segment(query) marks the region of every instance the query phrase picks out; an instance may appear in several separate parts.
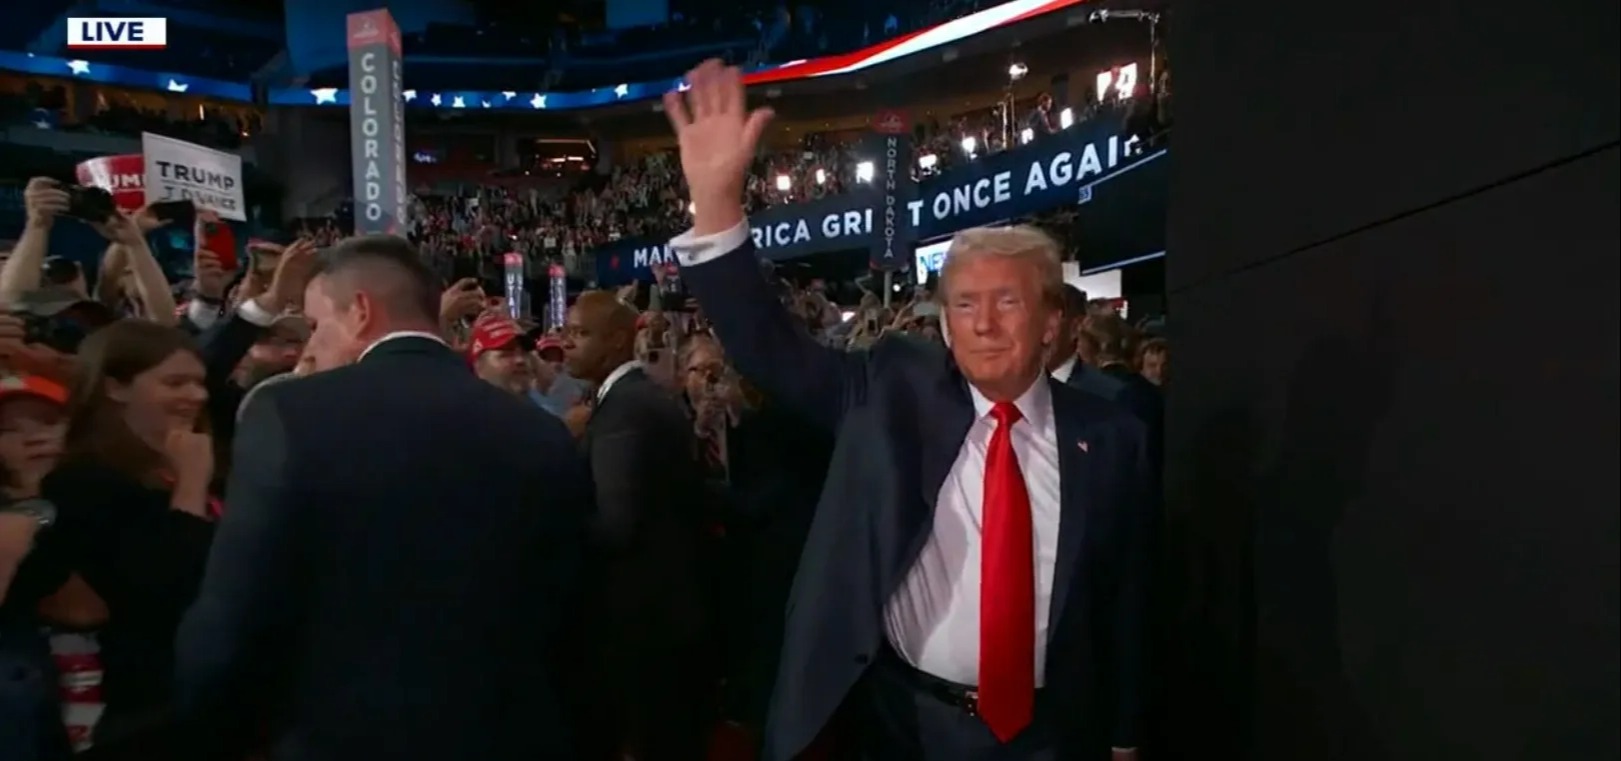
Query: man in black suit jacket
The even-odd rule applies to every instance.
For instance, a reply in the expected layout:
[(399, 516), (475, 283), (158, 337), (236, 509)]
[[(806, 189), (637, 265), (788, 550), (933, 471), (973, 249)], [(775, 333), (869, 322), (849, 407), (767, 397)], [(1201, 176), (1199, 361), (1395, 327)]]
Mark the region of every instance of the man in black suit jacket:
[(1043, 360), (1060, 319), (1062, 277), (1053, 240), (1029, 227), (959, 233), (942, 271), (943, 324), (951, 351), (900, 337), (882, 339), (869, 351), (845, 352), (820, 346), (798, 327), (759, 275), (741, 202), (744, 176), (770, 111), (745, 112), (740, 73), (711, 60), (688, 75), (689, 91), (665, 97), (695, 209), (693, 230), (671, 243), (684, 267), (683, 276), (739, 370), (772, 396), (837, 430), (835, 455), (788, 604), (786, 638), (763, 751), (766, 761), (787, 761), (811, 743), (842, 703), (862, 708), (862, 751), (870, 759), (1130, 759), (1139, 743), (1144, 684), (1147, 553), (1143, 551), (1153, 497), (1143, 425), (1126, 412), (1048, 378)]
[(687, 761), (701, 757), (704, 710), (714, 693), (702, 651), (706, 613), (699, 578), (704, 499), (703, 477), (695, 462), (692, 424), (671, 391), (656, 384), (633, 358), (637, 315), (606, 291), (584, 292), (567, 314), (563, 349), (569, 374), (594, 386), (594, 406), (582, 440), (594, 484), (595, 509), (590, 518), (580, 614), (573, 623), (568, 693), (575, 710), (583, 761), (618, 761), (628, 755), (642, 761)]
[(1086, 352), (1082, 351), (1081, 339), (1087, 314), (1088, 299), (1086, 293), (1073, 285), (1065, 284), (1063, 311), (1053, 353), (1048, 360), (1048, 369), (1054, 378), (1074, 388), (1115, 402), (1124, 386), (1122, 381), (1105, 373), (1086, 360)]
[(227, 500), (198, 597), (177, 636), (177, 702), (204, 759), (239, 759), (267, 729), (270, 759), (277, 761), (374, 758), (411, 759), (565, 757), (568, 751), (548, 662), (575, 570), (578, 526), (588, 496), (583, 467), (561, 422), (526, 402), (478, 380), (436, 333), (437, 291), (413, 248), (400, 238), (353, 238), (324, 253), (305, 293), (305, 310), (315, 324), (309, 347), (328, 371), (262, 390), (239, 426)]
[(1152, 460), (1157, 471), (1162, 461), (1164, 401), (1160, 388), (1145, 378), (1133, 368), (1129, 361), (1131, 354), (1129, 342), (1130, 328), (1122, 318), (1113, 314), (1088, 316), (1081, 324), (1080, 343), (1100, 374), (1118, 385), (1110, 399), (1128, 410), (1146, 425), (1149, 434)]

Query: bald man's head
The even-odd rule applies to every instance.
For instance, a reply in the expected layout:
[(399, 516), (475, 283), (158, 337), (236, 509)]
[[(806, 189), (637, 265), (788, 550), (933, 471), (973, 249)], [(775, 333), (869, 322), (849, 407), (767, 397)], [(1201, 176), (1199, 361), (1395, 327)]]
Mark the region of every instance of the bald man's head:
[(632, 308), (619, 301), (612, 293), (605, 291), (590, 291), (581, 294), (567, 313), (563, 346), (566, 365), (571, 376), (599, 384), (619, 366), (633, 359), (637, 314)]
[(406, 331), (437, 332), (439, 292), (433, 277), (409, 242), (393, 236), (366, 236), (349, 239), (321, 253), (305, 293), (305, 314), (313, 323), (307, 351), (320, 370), (351, 363), (368, 346), (389, 332)]

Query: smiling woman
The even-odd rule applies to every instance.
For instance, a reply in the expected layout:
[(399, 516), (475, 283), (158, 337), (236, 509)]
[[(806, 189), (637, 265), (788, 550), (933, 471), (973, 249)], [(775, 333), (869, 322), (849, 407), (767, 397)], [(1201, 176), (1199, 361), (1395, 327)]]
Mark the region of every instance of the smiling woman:
[(110, 616), (101, 636), (107, 709), (96, 731), (95, 746), (109, 757), (174, 757), (168, 711), (173, 665), (173, 640), (180, 616), (195, 595), (213, 534), (210, 482), (215, 468), (205, 411), (204, 367), (189, 337), (175, 329), (140, 320), (123, 320), (99, 330), (83, 342), (69, 398), (69, 419), (64, 460), (43, 482), (40, 495), (57, 507), (56, 537), (64, 566), (77, 573), (106, 604)]

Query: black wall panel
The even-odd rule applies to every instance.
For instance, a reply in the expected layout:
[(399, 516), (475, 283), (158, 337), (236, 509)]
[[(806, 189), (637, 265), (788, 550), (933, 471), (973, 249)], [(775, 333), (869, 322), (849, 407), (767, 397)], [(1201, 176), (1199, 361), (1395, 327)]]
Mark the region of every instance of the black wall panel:
[(1175, 376), (1169, 395), (1167, 484), (1171, 552), (1167, 716), (1160, 736), (1171, 757), (1371, 761), (1402, 759), (1605, 759), (1618, 757), (1618, 597), (1618, 428), (1621, 159), (1617, 147), (1617, 5), (1593, 0), (1507, 8), (1449, 2), (1394, 8), (1192, 1), (1176, 6), (1171, 47), (1177, 118), (1167, 263)]
[(1171, 205), (1198, 208), (1199, 227), (1172, 226), (1172, 251), (1191, 242), (1177, 235), (1197, 235), (1204, 254), (1173, 263), (1169, 275), (1175, 289), (1263, 257), (1275, 256), (1471, 191), (1615, 140), (1618, 127), (1618, 4), (1601, 0), (1559, 0), (1545, 3), (1451, 0), (1399, 3), (1187, 0), (1174, 6), (1170, 59), (1177, 119)]

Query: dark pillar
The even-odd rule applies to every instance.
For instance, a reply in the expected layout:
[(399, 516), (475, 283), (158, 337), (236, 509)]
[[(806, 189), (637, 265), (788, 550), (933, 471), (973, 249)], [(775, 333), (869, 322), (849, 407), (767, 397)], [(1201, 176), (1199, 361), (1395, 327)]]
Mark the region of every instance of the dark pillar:
[(1381, 4), (1183, 0), (1174, 8), (1169, 61), (1175, 91), (1168, 269), (1175, 377), (1169, 398), (1169, 526), (1175, 564), (1168, 737), (1181, 757), (1309, 761), (1598, 759), (1618, 756), (1618, 295), (1618, 5), (1610, 0), (1566, 0), (1537, 4), (1466, 0)]

